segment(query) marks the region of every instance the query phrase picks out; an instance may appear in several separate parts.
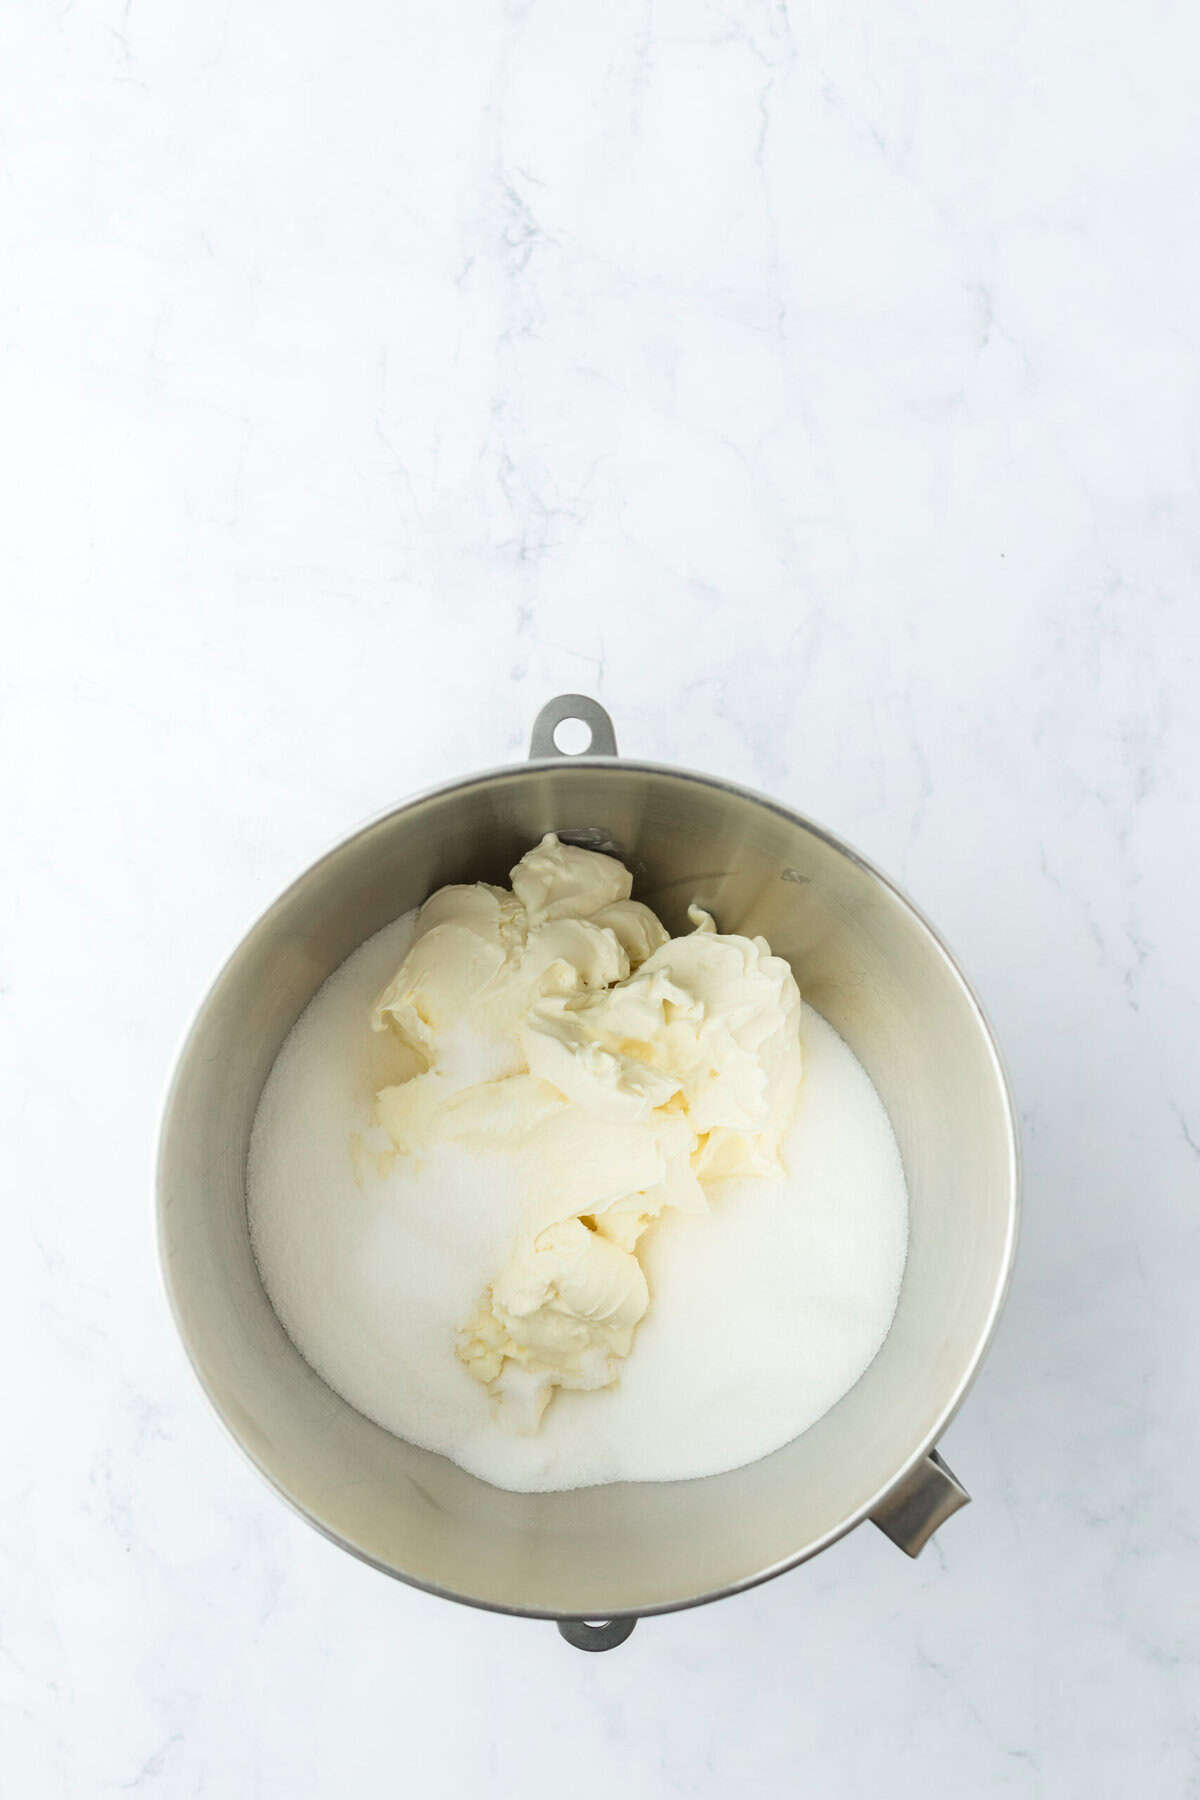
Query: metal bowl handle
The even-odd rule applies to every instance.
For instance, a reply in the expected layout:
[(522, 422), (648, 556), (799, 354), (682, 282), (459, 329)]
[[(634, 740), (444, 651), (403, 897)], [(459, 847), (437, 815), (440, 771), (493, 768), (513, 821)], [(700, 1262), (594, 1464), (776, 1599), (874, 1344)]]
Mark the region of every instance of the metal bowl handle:
[(970, 1496), (935, 1449), (931, 1449), (871, 1515), (873, 1523), (911, 1557), (916, 1557), (936, 1530), (954, 1513), (969, 1502)]
[[(530, 759), (568, 758), (573, 754), (614, 756), (618, 754), (614, 728), (610, 716), (596, 700), (581, 694), (563, 694), (552, 699), (541, 708), (533, 724), (529, 753)], [(556, 743), (554, 735), (558, 726), (567, 720), (578, 720), (588, 727), (591, 733), (590, 741), (583, 751), (575, 753), (562, 751)]]

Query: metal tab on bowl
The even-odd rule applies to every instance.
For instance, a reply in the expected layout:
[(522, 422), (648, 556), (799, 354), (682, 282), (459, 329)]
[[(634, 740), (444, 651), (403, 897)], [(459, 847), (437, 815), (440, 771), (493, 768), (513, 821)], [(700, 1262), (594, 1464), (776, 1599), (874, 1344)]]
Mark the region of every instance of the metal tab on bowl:
[(627, 1640), (633, 1631), (637, 1622), (636, 1616), (602, 1621), (579, 1619), (566, 1619), (558, 1621), (558, 1631), (566, 1642), (575, 1648), (591, 1652), (605, 1651), (619, 1646)]
[[(596, 700), (581, 694), (563, 694), (552, 699), (539, 710), (532, 729), (529, 754), (531, 759), (563, 758), (575, 755), (602, 755), (615, 757), (618, 753), (613, 722), (606, 710)], [(568, 721), (579, 721), (591, 731), (590, 742), (579, 751), (571, 752), (561, 749), (555, 740), (557, 728)]]

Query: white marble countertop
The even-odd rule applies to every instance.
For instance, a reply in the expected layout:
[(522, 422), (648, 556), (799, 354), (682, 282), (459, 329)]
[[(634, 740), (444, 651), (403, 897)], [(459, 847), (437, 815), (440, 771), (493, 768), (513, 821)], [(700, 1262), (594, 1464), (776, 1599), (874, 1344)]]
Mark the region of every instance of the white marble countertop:
[[(6, 1792), (34, 1796), (612, 1795), (1179, 1796), (1197, 1793), (1197, 1370), (1200, 957), (1196, 930), (1199, 228), (1194, 14), (1178, 5), (662, 4), (183, 5), (183, 0), (18, 0), (1, 19), (0, 347), (6, 468), (0, 1028), (8, 1230), (0, 1272), (8, 1424), (0, 1487), (0, 1677)], [(915, 894), (960, 953), (999, 1029), (1023, 1117), (1027, 1204), (1017, 1278), (998, 1342), (944, 1449), (976, 1498), (915, 1565), (867, 1527), (803, 1569), (731, 1602), (644, 1624), (617, 1654), (579, 1657), (548, 1627), (467, 1611), (391, 1583), (330, 1546), (277, 1503), (226, 1438), (190, 1376), (160, 1293), (150, 1212), (154, 1134), (169, 1068), (191, 1009), (240, 931), (294, 873), (357, 820), (429, 781), (518, 756), (542, 700), (581, 687), (611, 708), (625, 751), (715, 771), (778, 795), (856, 843)]]

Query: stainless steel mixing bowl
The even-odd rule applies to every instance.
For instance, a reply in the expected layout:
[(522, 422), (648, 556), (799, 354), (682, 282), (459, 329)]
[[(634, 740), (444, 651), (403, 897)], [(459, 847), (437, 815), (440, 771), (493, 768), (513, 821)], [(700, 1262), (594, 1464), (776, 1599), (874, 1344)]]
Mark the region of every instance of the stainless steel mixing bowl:
[[(585, 696), (560, 696), (538, 715), (528, 763), (465, 778), (415, 798), (349, 837), (297, 880), (242, 940), (203, 1004), (179, 1061), (164, 1120), (159, 1167), (160, 1242), (166, 1281), (184, 1343), (203, 1386), (233, 1436), (281, 1495), (318, 1529), (379, 1569), (451, 1599), (558, 1621), (564, 1637), (584, 1648), (607, 1648), (627, 1636), (637, 1616), (711, 1601), (785, 1571), (870, 1517), (912, 1555), (967, 1496), (932, 1448), (965, 1394), (997, 1322), (1013, 1259), (1018, 1199), (1017, 1139), (1007, 1087), (993, 1038), (965, 979), (928, 924), (888, 881), (848, 847), (786, 807), (713, 777), (618, 758), (609, 716)], [(885, 1101), (901, 1148), (910, 1196), (910, 1243), (896, 1317), (881, 1352), (849, 1393), (800, 1438), (750, 1466), (704, 1479), (524, 1496), (499, 1490), (374, 1425), (328, 1388), (295, 1349), (270, 1306), (251, 1255), (244, 1194), (248, 1139), (259, 1096), (282, 1041), (323, 980), (363, 941), (445, 882), (504, 879), (519, 856), (551, 828), (568, 840), (619, 855), (635, 873), (635, 892), (678, 931), (694, 898), (713, 911), (722, 930), (761, 934), (793, 965), (802, 993), (852, 1045)], [(555, 726), (579, 717), (593, 732), (586, 755), (563, 757), (554, 746)]]

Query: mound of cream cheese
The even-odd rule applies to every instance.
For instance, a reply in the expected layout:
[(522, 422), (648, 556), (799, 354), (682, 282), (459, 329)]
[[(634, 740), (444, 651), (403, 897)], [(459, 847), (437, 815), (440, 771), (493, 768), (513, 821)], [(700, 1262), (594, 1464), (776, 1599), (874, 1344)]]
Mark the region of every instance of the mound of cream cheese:
[(520, 1195), (507, 1263), (495, 1270), (458, 1335), (457, 1356), (494, 1397), (498, 1419), (516, 1431), (535, 1431), (556, 1389), (601, 1389), (615, 1381), (651, 1300), (638, 1243), (665, 1210), (703, 1213), (708, 1182), (730, 1176), (782, 1174), (781, 1145), (795, 1115), (801, 1083), (800, 996), (789, 966), (762, 939), (717, 933), (710, 915), (692, 907), (692, 933), (671, 939), (651, 909), (631, 899), (631, 875), (612, 857), (563, 844), (551, 833), (512, 870), (512, 890), (484, 884), (441, 888), (419, 910), (410, 949), (373, 1008), (371, 1025), (400, 1039), (416, 1072), (376, 1093), (376, 1167), (395, 1157), (422, 1159), (451, 1142), (506, 1159), (518, 1177), (497, 1190)]

